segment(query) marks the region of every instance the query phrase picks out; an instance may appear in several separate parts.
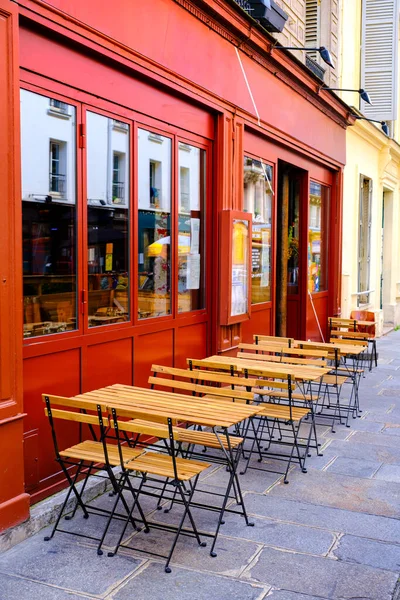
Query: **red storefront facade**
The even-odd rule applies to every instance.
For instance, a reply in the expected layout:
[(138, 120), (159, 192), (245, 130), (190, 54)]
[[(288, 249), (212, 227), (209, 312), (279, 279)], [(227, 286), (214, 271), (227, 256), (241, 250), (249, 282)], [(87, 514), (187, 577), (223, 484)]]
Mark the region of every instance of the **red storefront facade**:
[[(152, 362), (183, 367), (186, 358), (233, 351), (240, 341), (250, 341), (254, 333), (271, 334), (284, 331), (298, 338), (318, 338), (319, 334), (309, 292), (323, 329), (328, 315), (338, 313), (341, 256), (342, 170), (345, 160), (345, 127), (349, 124), (347, 107), (322, 89), (314, 76), (291, 55), (271, 49), (273, 40), (228, 0), (155, 0), (151, 3), (119, 0), (103, 7), (96, 2), (22, 0), (18, 3), (0, 0), (3, 51), (0, 73), (9, 86), (4, 88), (2, 143), (3, 237), (0, 247), (2, 270), (1, 320), (0, 475), (0, 531), (28, 518), (30, 504), (56, 492), (63, 484), (54, 462), (52, 444), (41, 401), (43, 391), (68, 396), (117, 382), (145, 386)], [(222, 229), (224, 211), (246, 211), (254, 217), (250, 262), (251, 300), (244, 315), (226, 320), (222, 317), (231, 282), (227, 272), (232, 268), (225, 241), (232, 233)], [(40, 156), (38, 118), (33, 107), (45, 102), (47, 115), (57, 118), (57, 128), (69, 126), (69, 155), (59, 133), (50, 134), (50, 191), (43, 194), (39, 184), (27, 182), (27, 171), (37, 172), (34, 154)], [(125, 140), (126, 150), (110, 150), (110, 199), (94, 189), (101, 178), (99, 132), (104, 124), (112, 140)], [(54, 246), (63, 227), (67, 232), (57, 250), (57, 277), (55, 271)], [(63, 163), (74, 166), (72, 185), (61, 171)], [(285, 245), (290, 257), (282, 272), (282, 249)], [(146, 187), (149, 205), (144, 209), (142, 191)], [(36, 134), (37, 149), (25, 141)], [(196, 179), (189, 177), (189, 165), (195, 165)], [(155, 148), (149, 162), (147, 153), (150, 142)], [(74, 199), (65, 200), (68, 184)], [(65, 443), (72, 442), (66, 429)]]

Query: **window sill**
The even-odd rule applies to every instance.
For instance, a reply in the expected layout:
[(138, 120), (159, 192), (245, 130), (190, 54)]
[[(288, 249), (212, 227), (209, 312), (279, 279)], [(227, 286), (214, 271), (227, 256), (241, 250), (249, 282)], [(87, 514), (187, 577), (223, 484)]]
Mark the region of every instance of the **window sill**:
[(73, 116), (61, 110), (59, 110), (55, 108), (51, 108), (47, 110), (47, 114), (48, 114), (57, 118), (68, 120)]

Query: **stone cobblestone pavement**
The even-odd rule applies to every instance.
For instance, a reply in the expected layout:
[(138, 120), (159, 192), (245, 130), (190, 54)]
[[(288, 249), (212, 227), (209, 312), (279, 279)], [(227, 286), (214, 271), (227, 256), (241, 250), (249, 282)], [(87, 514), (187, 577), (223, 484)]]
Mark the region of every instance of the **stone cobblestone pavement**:
[[(398, 597), (396, 590), (400, 565), (400, 330), (378, 341), (379, 366), (362, 380), (360, 391), (362, 417), (351, 421), (351, 429), (338, 425), (336, 435), (324, 426), (318, 426), (323, 455), (309, 458), (308, 473), (304, 474), (295, 466), (291, 472), (289, 485), (284, 485), (281, 476), (249, 470), (241, 479), (247, 508), (256, 526), (247, 528), (242, 517), (228, 514), (216, 547), (218, 556), (212, 559), (205, 548), (198, 548), (192, 538), (180, 538), (173, 558), (171, 574), (165, 574), (162, 562), (150, 559), (145, 555), (122, 548), (116, 557), (98, 556), (91, 541), (59, 533), (49, 542), (43, 542), (46, 528), (0, 555), (0, 600), (95, 600), (223, 600), (227, 599), (250, 600), (391, 600)], [(202, 488), (206, 491), (220, 490), (226, 481), (224, 467), (213, 467), (202, 479)], [(145, 536), (142, 547), (159, 549), (169, 546), (168, 533), (156, 531)], [(68, 525), (95, 532), (98, 521), (93, 515), (87, 522), (78, 514)], [(167, 514), (155, 510), (154, 501), (145, 503), (146, 512), (157, 520), (176, 521), (174, 510)], [(212, 527), (212, 513), (194, 510), (200, 530)], [(98, 505), (108, 506), (112, 500), (106, 493), (95, 500)], [(108, 541), (111, 546), (118, 532), (117, 523)]]

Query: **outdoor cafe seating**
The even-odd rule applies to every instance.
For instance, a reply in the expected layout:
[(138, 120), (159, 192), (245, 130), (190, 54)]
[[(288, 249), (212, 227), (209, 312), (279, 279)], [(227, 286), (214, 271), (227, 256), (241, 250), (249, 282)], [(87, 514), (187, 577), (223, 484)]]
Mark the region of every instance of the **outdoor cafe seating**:
[[(328, 426), (334, 431), (341, 425), (351, 426), (351, 419), (360, 416), (359, 381), (366, 374), (361, 357), (365, 351), (366, 340), (351, 337), (347, 340), (347, 332), (357, 333), (358, 323), (348, 326), (331, 318), (329, 322), (331, 337), (329, 343), (256, 335), (253, 344), (239, 344), (237, 357), (216, 355), (202, 359), (187, 358), (187, 369), (153, 364), (146, 388), (117, 384), (69, 397), (43, 394), (46, 414), (49, 420), (56, 458), (69, 486), (63, 503), (51, 532), (44, 540), (50, 541), (56, 532), (78, 535), (93, 540), (100, 556), (106, 548), (109, 558), (124, 548), (165, 560), (164, 569), (169, 574), (175, 550), (181, 536), (189, 537), (201, 548), (209, 542), (207, 551), (216, 559), (218, 553), (216, 546), (221, 527), (232, 513), (243, 516), (243, 526), (254, 526), (247, 513), (240, 480), (250, 468), (263, 477), (263, 471), (279, 472), (282, 482), (289, 483), (291, 475), (298, 467), (302, 473), (307, 474), (307, 460), (313, 452), (322, 455), (317, 425)], [(107, 509), (86, 500), (85, 488), (91, 476), (105, 479), (114, 498)], [(63, 518), (72, 522), (80, 512), (86, 520), (93, 514), (101, 517), (95, 531), (63, 526)], [(208, 469), (223, 467), (219, 472), (224, 479), (217, 491), (202, 486), (202, 478)], [(76, 443), (66, 448), (62, 447), (62, 428), (66, 422), (77, 428)], [(164, 544), (148, 545), (145, 538), (150, 532), (163, 537)], [(151, 514), (143, 507), (148, 496), (156, 500), (155, 512)], [(173, 522), (157, 517), (157, 509), (174, 515)], [(351, 386), (348, 399), (340, 397), (345, 384)], [(201, 510), (201, 524), (209, 523), (204, 529), (196, 525)], [(117, 536), (109, 536), (117, 524), (119, 528)]]

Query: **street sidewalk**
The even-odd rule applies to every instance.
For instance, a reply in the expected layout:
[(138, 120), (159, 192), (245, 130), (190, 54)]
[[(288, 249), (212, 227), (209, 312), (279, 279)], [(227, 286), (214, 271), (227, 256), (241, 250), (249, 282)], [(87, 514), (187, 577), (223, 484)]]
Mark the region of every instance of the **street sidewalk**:
[[(217, 543), (217, 558), (210, 558), (206, 548), (199, 548), (192, 538), (181, 538), (173, 557), (171, 574), (165, 574), (162, 561), (151, 560), (146, 555), (123, 549), (114, 557), (98, 556), (90, 541), (59, 533), (49, 542), (42, 541), (49, 528), (44, 529), (0, 555), (0, 600), (76, 600), (80, 599), (127, 600), (280, 600), (393, 600), (400, 567), (400, 330), (378, 341), (379, 366), (362, 380), (360, 392), (362, 417), (351, 421), (351, 429), (338, 425), (336, 435), (326, 426), (318, 426), (324, 456), (309, 458), (307, 474), (301, 473), (297, 465), (292, 469), (287, 486), (279, 475), (250, 470), (241, 478), (247, 508), (256, 526), (247, 528), (243, 518), (228, 513)], [(223, 467), (213, 467), (202, 479), (202, 489), (220, 489), (226, 482), (227, 474)], [(145, 510), (157, 520), (175, 521), (175, 514), (155, 510), (154, 501), (144, 502)], [(87, 522), (78, 514), (67, 526), (95, 530), (99, 517), (91, 516)], [(144, 547), (164, 547), (163, 532), (145, 535)], [(195, 517), (200, 529), (209, 528), (213, 513), (197, 511)], [(105, 493), (93, 501), (103, 506), (111, 504), (112, 498)], [(118, 523), (111, 532), (110, 545), (117, 537)]]

